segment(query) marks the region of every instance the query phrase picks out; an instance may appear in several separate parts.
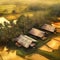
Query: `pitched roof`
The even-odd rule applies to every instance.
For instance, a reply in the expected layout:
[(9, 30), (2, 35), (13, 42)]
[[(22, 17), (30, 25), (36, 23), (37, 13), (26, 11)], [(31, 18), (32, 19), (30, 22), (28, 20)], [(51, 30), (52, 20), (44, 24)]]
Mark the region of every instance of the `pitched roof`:
[(30, 47), (29, 46), (32, 42), (36, 42), (36, 40), (27, 36), (28, 35), (20, 35), (18, 38), (17, 42), (19, 43), (26, 48)]
[(44, 37), (45, 32), (41, 30), (34, 28), (33, 28), (28, 32), (31, 34), (38, 37)]
[(44, 24), (41, 28), (48, 31), (53, 32), (55, 31), (55, 27), (51, 25), (47, 24)]

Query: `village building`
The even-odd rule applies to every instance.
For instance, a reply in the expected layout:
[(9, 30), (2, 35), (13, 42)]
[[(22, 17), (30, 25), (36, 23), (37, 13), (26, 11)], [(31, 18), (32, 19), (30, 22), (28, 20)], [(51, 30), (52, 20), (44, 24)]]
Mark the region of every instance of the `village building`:
[(46, 38), (45, 34), (47, 34), (43, 31), (35, 28), (33, 28), (28, 32), (33, 35), (41, 38), (44, 39)]
[(21, 46), (25, 46), (23, 47), (28, 48), (30, 46), (34, 47), (32, 46), (36, 45), (31, 43), (36, 42), (38, 42), (36, 40), (32, 38), (27, 36), (28, 35), (21, 35), (16, 39), (18, 40), (16, 40), (18, 44), (17, 43), (18, 47), (20, 43)]
[(47, 24), (45, 24), (40, 28), (46, 30), (50, 32), (54, 32), (55, 31), (55, 27), (54, 26)]

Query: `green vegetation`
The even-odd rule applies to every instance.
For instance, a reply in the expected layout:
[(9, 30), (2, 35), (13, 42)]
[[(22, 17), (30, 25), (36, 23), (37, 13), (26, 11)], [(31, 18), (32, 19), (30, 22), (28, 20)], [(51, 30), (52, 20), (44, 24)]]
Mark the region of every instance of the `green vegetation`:
[[(35, 6), (31, 6), (33, 7), (29, 6), (28, 7), (27, 9), (25, 6), (25, 8), (21, 10), (21, 16), (17, 19), (17, 23), (15, 25), (12, 20), (11, 22), (10, 20), (10, 24), (5, 23), (4, 29), (3, 26), (4, 25), (0, 24), (0, 45), (5, 46), (6, 46), (10, 49), (14, 49), (17, 50), (17, 55), (19, 55), (25, 57), (25, 55), (30, 55), (34, 53), (37, 53), (42, 55), (50, 59), (51, 60), (60, 60), (60, 59), (59, 55), (60, 57), (59, 53), (60, 54), (59, 50), (60, 50), (60, 48), (57, 50), (56, 50), (51, 53), (44, 51), (38, 50), (39, 47), (43, 45), (49, 41), (50, 41), (51, 38), (55, 36), (55, 34), (51, 34), (45, 41), (43, 41), (39, 39), (37, 39), (38, 43), (37, 42), (36, 48), (30, 49), (32, 48), (25, 49), (24, 47), (18, 48), (19, 47), (15, 46), (15, 42), (14, 44), (13, 39), (17, 37), (21, 34), (28, 34), (28, 31), (33, 27), (40, 28), (40, 26), (41, 26), (45, 23), (47, 23), (52, 24), (50, 23), (56, 21), (56, 18), (60, 16), (60, 11), (59, 10), (60, 8), (56, 8), (58, 9), (56, 10), (55, 11), (56, 6), (54, 5), (53, 7), (55, 8), (49, 7), (51, 8), (47, 7), (46, 8), (42, 6), (37, 6), (39, 5)], [(4, 7), (2, 8), (1, 6), (2, 10), (4, 8), (4, 11), (2, 12), (7, 13), (7, 11)], [(13, 9), (12, 13), (13, 12), (14, 15), (16, 13), (14, 9)], [(33, 16), (31, 17), (29, 16), (30, 12)], [(59, 35), (60, 33), (56, 33), (56, 35)], [(59, 7), (60, 7), (60, 5), (58, 5)], [(27, 14), (27, 16), (24, 15)], [(7, 27), (10, 26), (12, 27)], [(52, 13), (52, 17), (51, 15)], [(20, 15), (20, 12), (19, 13)], [(57, 13), (59, 14), (56, 14)]]
[(51, 60), (60, 60), (60, 47), (59, 49), (52, 52), (42, 51), (43, 50), (38, 50), (37, 53), (42, 55)]

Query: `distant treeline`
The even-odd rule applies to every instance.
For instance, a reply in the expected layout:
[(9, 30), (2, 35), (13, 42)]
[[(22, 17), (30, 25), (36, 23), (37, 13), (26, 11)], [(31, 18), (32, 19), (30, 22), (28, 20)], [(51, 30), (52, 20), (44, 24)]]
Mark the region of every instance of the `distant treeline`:
[(55, 11), (57, 15), (60, 9), (60, 4), (55, 4), (51, 6), (46, 5), (42, 4), (30, 5), (23, 5), (19, 4), (17, 5), (0, 5), (0, 13), (6, 14), (11, 13), (18, 13), (25, 12), (29, 12), (33, 11), (31, 12), (36, 11), (47, 11), (54, 10), (51, 12), (54, 12), (55, 14)]

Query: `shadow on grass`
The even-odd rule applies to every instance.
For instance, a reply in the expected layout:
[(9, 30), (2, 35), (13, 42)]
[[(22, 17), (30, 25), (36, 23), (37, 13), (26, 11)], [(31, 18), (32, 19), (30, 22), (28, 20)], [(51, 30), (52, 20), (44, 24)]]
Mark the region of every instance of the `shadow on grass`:
[[(50, 35), (45, 41), (42, 41), (42, 40), (37, 40), (39, 42), (37, 43), (35, 48), (28, 48), (27, 49), (23, 47), (21, 47), (20, 48), (16, 46), (14, 42), (10, 41), (8, 42), (7, 47), (9, 49), (9, 52), (10, 50), (16, 50), (16, 54), (22, 57), (25, 58), (25, 56), (29, 55), (28, 56), (30, 56), (35, 53), (45, 56), (47, 58), (51, 60), (60, 60), (60, 56), (59, 53), (55, 54), (55, 51), (54, 52), (47, 52), (47, 51), (40, 50), (38, 48), (42, 46), (51, 40), (52, 38), (60, 34), (57, 34), (55, 35), (55, 34)], [(57, 55), (58, 54), (58, 55)], [(59, 56), (58, 55), (59, 55)]]

